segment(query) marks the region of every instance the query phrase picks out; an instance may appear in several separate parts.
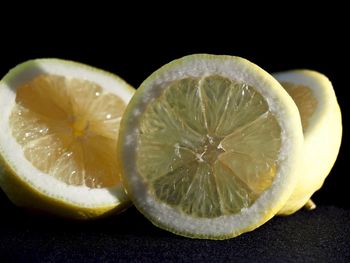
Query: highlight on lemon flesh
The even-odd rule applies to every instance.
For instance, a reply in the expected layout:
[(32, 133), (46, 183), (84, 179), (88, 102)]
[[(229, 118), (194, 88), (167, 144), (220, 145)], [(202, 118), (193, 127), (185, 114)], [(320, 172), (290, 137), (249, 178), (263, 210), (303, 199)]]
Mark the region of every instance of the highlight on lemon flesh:
[(301, 175), (295, 189), (283, 208), (279, 212), (279, 214), (286, 215), (291, 214), (305, 206), (310, 209), (316, 207), (310, 199), (314, 192), (320, 189), (333, 166), (338, 154), (341, 142), (342, 132), (341, 112), (331, 83), (326, 76), (315, 71), (307, 70), (293, 70), (279, 73), (273, 75), (282, 85), (294, 100), (299, 110), (302, 123), (304, 138), (304, 145), (302, 162)]
[(127, 106), (120, 128), (118, 147), (123, 182), (135, 206), (157, 226), (183, 236), (197, 238), (220, 239), (230, 238), (254, 229), (268, 220), (280, 210), (290, 195), (298, 179), (298, 164), (303, 140), (300, 118), (296, 105), (288, 94), (273, 77), (251, 62), (239, 57), (199, 54), (181, 58), (162, 67), (144, 81)]
[(13, 68), (0, 82), (0, 162), (2, 169), (0, 176), (0, 185), (9, 198), (17, 205), (70, 218), (92, 218), (105, 215), (115, 211), (119, 211), (129, 205), (129, 200), (120, 181), (120, 171), (116, 154), (120, 120), (126, 106), (134, 92), (133, 88), (117, 76), (79, 63), (57, 59), (38, 59), (28, 61)]

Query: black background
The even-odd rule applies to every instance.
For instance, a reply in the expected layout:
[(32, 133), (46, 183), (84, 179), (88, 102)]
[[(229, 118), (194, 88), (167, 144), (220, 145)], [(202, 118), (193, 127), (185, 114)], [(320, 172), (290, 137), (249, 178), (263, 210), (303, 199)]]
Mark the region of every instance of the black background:
[[(172, 27), (165, 31), (157, 24), (139, 31), (133, 29), (116, 28), (112, 31), (101, 31), (92, 36), (85, 25), (83, 33), (77, 25), (70, 32), (76, 30), (81, 34), (73, 40), (61, 31), (56, 31), (38, 41), (37, 34), (33, 35), (24, 30), (15, 41), (9, 42), (3, 38), (0, 48), (0, 75), (4, 76), (9, 69), (26, 60), (35, 58), (52, 57), (79, 61), (118, 74), (136, 89), (146, 77), (164, 64), (182, 56), (195, 53), (204, 53), (234, 55), (247, 58), (269, 72), (300, 68), (314, 69), (328, 76), (334, 86), (343, 115), (343, 140), (339, 156), (322, 189), (312, 197), (319, 207), (315, 211), (309, 212), (303, 210), (289, 217), (277, 217), (258, 229), (231, 240), (221, 241), (193, 240), (176, 236), (155, 227), (133, 208), (118, 216), (91, 222), (72, 222), (28, 213), (12, 205), (0, 191), (0, 204), (2, 213), (0, 217), (0, 261), (27, 262), (71, 262), (82, 261), (87, 262), (132, 261), (148, 262), (165, 260), (170, 261), (275, 261), (279, 262), (310, 261), (330, 261), (345, 262), (350, 260), (350, 205), (348, 201), (349, 183), (347, 166), (349, 149), (349, 140), (347, 136), (349, 125), (348, 91), (349, 69), (347, 62), (349, 55), (349, 43), (346, 38), (346, 20), (326, 16), (327, 12), (319, 14), (317, 18), (305, 16), (286, 17), (282, 15), (268, 25), (258, 23), (240, 30), (240, 22), (228, 20), (233, 26), (224, 29), (219, 26), (211, 26), (195, 23), (188, 26)], [(286, 19), (292, 19), (301, 22), (290, 25), (284, 24)]]

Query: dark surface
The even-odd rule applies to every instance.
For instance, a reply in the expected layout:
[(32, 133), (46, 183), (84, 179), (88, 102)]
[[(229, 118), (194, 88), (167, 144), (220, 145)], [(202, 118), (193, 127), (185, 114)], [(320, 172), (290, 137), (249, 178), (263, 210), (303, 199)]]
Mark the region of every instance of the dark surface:
[(177, 236), (159, 229), (147, 221), (135, 208), (131, 208), (122, 214), (111, 218), (90, 222), (72, 222), (26, 214), (4, 201), (5, 197), (1, 196), (1, 205), (7, 207), (7, 213), (1, 216), (0, 225), (0, 250), (1, 262), (109, 262), (117, 261), (158, 262), (198, 261), (227, 262), (225, 261), (256, 262), (349, 262), (350, 258), (349, 242), (350, 230), (350, 211), (332, 206), (321, 206), (312, 212), (306, 211), (300, 211), (294, 215), (287, 217), (276, 217), (261, 227), (251, 232), (230, 240), (219, 241), (201, 240), (194, 240)]
[[(51, 46), (63, 32), (59, 31), (35, 45), (28, 46), (34, 38), (26, 37), (12, 44), (0, 47), (0, 73), (1, 77), (11, 68), (19, 63), (32, 58), (53, 57), (74, 60), (107, 70), (119, 75), (132, 85), (138, 87), (147, 76), (165, 63), (188, 54), (197, 53), (207, 53), (243, 56), (270, 72), (299, 68), (307, 68), (319, 71), (328, 76), (333, 83), (343, 115), (344, 135), (339, 157), (323, 188), (313, 198), (319, 206), (313, 212), (301, 211), (289, 217), (276, 217), (258, 229), (230, 240), (220, 241), (194, 240), (180, 237), (156, 228), (133, 208), (117, 216), (92, 222), (73, 222), (33, 215), (13, 206), (0, 190), (0, 262), (99, 262), (122, 261), (155, 262), (201, 261), (224, 262), (230, 261), (247, 262), (350, 262), (350, 214), (348, 169), (342, 169), (348, 163), (349, 145), (348, 135), (349, 116), (347, 91), (349, 86), (349, 67), (343, 66), (343, 61), (348, 61), (349, 55), (343, 16), (336, 20), (318, 11), (319, 21), (298, 14), (292, 17), (293, 22), (302, 22), (278, 31), (274, 26), (267, 28), (257, 22), (255, 31), (236, 31), (241, 25), (237, 24), (229, 31), (222, 32), (210, 27), (204, 29), (197, 24), (186, 27), (185, 31), (179, 29), (169, 30), (167, 35), (157, 27), (151, 27), (153, 33), (144, 39), (133, 30), (134, 37), (128, 42), (124, 36), (119, 36), (117, 27), (114, 31), (119, 38), (111, 42), (101, 37), (99, 46), (80, 44), (73, 45), (71, 39), (62, 45)], [(287, 17), (283, 15), (272, 19), (283, 26)], [(186, 35), (202, 28), (201, 34), (195, 34), (191, 43)], [(89, 32), (85, 27), (86, 33), (77, 36), (89, 41)], [(203, 31), (209, 34), (204, 36)]]
[(135, 208), (131, 208), (122, 214), (106, 219), (90, 222), (79, 222), (65, 221), (36, 215), (32, 215), (18, 209), (7, 202), (4, 196), (0, 195), (0, 204), (7, 210), (7, 214), (2, 214), (0, 221), (0, 262), (106, 262), (121, 261), (154, 262), (202, 261), (223, 262), (230, 261), (249, 262), (253, 261), (258, 262), (349, 262), (350, 258), (349, 242), (350, 230), (350, 211), (332, 206), (321, 206), (313, 211), (301, 211), (289, 217), (276, 217), (261, 227), (249, 233), (244, 234), (234, 239), (221, 241), (195, 240), (173, 235), (154, 226), (138, 212)]

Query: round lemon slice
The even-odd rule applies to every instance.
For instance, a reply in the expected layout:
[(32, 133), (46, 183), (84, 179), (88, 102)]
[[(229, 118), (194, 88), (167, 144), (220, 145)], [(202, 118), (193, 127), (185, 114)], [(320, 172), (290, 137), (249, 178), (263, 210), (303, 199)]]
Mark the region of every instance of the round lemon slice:
[(294, 100), (299, 110), (302, 123), (304, 138), (304, 146), (302, 162), (301, 174), (300, 178), (291, 196), (279, 213), (285, 215), (291, 214), (305, 206), (310, 209), (315, 208), (315, 204), (309, 199), (314, 192), (320, 189), (333, 166), (338, 154), (341, 142), (342, 132), (341, 112), (331, 83), (326, 76), (320, 73), (309, 70), (292, 70), (279, 73), (273, 75), (282, 85)]
[(196, 238), (223, 239), (233, 237), (256, 228), (276, 214), (282, 207), (290, 195), (298, 179), (298, 163), (303, 140), (300, 118), (296, 105), (287, 93), (274, 78), (253, 63), (238, 57), (199, 54), (189, 56), (173, 61), (155, 72), (143, 82), (128, 105), (121, 124), (118, 146), (123, 181), (136, 207), (157, 226), (184, 236)]
[(17, 205), (74, 218), (91, 218), (104, 215), (113, 211), (120, 210), (129, 205), (129, 200), (122, 187), (116, 154), (118, 132), (121, 117), (127, 104), (134, 92), (132, 87), (115, 75), (78, 63), (56, 59), (38, 59), (25, 62), (12, 69), (0, 82), (0, 130), (0, 163), (2, 167), (0, 178), (0, 185), (9, 198)]

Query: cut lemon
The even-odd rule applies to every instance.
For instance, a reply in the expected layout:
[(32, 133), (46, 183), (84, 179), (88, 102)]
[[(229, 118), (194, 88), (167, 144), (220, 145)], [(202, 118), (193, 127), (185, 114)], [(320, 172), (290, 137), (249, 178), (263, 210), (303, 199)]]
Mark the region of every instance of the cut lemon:
[(145, 80), (128, 105), (121, 124), (118, 146), (123, 181), (136, 207), (157, 226), (181, 235), (196, 238), (223, 239), (233, 237), (256, 228), (276, 214), (282, 207), (290, 195), (298, 178), (298, 158), (301, 152), (302, 142), (302, 130), (298, 110), (292, 99), (274, 78), (253, 63), (238, 57), (199, 54), (188, 56), (172, 62), (162, 67)]
[(310, 198), (314, 192), (320, 189), (325, 179), (329, 173), (337, 157), (339, 150), (341, 141), (342, 133), (341, 112), (331, 83), (326, 76), (320, 73), (309, 70), (293, 70), (274, 74), (274, 77), (278, 80), (294, 100), (299, 110), (303, 127), (304, 139), (304, 146), (301, 173), (302, 174), (291, 196), (279, 213), (286, 215), (293, 213), (305, 205), (311, 209), (315, 207)]
[(4, 170), (0, 176), (0, 185), (9, 198), (17, 205), (74, 218), (91, 218), (124, 208), (129, 202), (121, 184), (116, 151), (120, 119), (127, 104), (135, 90), (118, 77), (109, 73), (78, 63), (56, 59), (38, 59), (23, 63), (11, 70), (0, 82), (0, 124), (1, 128), (0, 139), (0, 162)]

